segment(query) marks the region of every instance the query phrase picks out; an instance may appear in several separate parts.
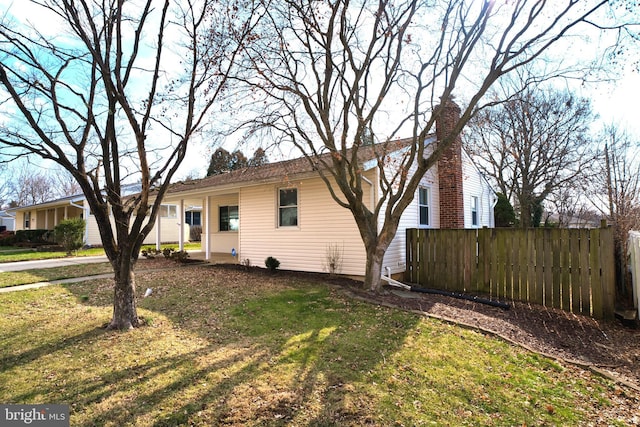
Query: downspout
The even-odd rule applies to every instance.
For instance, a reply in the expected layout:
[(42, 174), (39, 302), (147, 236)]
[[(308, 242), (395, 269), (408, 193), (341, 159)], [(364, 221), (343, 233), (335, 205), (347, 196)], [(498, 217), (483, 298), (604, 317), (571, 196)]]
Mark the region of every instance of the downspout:
[(418, 287), (419, 286), (408, 285), (390, 278), (390, 268), (386, 266), (387, 276), (382, 275), (381, 279), (386, 281), (389, 285), (401, 288), (408, 291), (440, 295), (476, 302), (507, 310), (511, 307), (509, 303), (499, 301), (495, 301), (475, 296), (467, 295), (461, 293)]

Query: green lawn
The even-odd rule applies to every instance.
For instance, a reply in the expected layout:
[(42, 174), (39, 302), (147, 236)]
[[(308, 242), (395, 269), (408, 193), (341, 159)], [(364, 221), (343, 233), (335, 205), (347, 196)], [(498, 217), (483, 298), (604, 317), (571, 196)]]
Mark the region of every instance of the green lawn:
[(624, 400), (626, 392), (604, 379), (577, 368), (564, 366), (483, 334), (394, 309), (384, 308), (349, 299), (333, 287), (279, 273), (272, 276), (201, 266), (136, 275), (139, 294), (152, 287), (152, 297), (138, 300), (139, 312), (148, 325), (129, 332), (106, 331), (101, 328), (110, 318), (112, 291), (109, 279), (0, 295), (0, 403), (67, 403), (71, 405), (71, 425), (137, 426), (216, 425), (245, 426), (310, 426), (525, 425), (581, 425), (606, 417), (596, 424), (626, 425), (606, 415), (615, 404), (609, 396)]
[[(46, 259), (63, 258), (67, 256), (66, 252), (62, 251), (36, 251), (30, 248), (8, 247), (0, 247), (0, 263)], [(77, 251), (77, 253), (73, 255), (78, 257), (104, 255), (104, 250), (101, 248), (90, 248)], [(200, 242), (194, 242), (192, 243), (186, 243), (184, 246), (186, 250), (199, 250), (201, 246)], [(176, 249), (178, 248), (178, 244), (168, 244), (161, 247), (172, 247)], [(143, 247), (156, 247), (151, 245), (146, 245)]]
[[(36, 260), (46, 259), (63, 258), (67, 256), (67, 253), (63, 251), (37, 251), (30, 248), (4, 247), (0, 252), (0, 263)], [(80, 250), (74, 255), (79, 257), (86, 256), (104, 255), (104, 250), (101, 248), (92, 248), (88, 249)]]
[(102, 263), (96, 263), (66, 266), (43, 269), (35, 269), (23, 271), (11, 272), (0, 272), (0, 288), (33, 283), (57, 280), (61, 279), (96, 275), (113, 272), (111, 264), (107, 262)]

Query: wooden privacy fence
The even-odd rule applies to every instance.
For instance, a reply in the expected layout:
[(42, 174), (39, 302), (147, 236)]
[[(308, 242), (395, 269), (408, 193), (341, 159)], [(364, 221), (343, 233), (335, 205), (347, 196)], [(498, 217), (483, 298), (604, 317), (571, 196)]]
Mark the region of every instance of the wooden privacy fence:
[(588, 229), (484, 229), (457, 230), (407, 229), (406, 267), (405, 280), (424, 287), (450, 291), (488, 294), (492, 300), (507, 299), (535, 303), (568, 311), (592, 316), (599, 319), (614, 318), (615, 280), (613, 238), (612, 228)]

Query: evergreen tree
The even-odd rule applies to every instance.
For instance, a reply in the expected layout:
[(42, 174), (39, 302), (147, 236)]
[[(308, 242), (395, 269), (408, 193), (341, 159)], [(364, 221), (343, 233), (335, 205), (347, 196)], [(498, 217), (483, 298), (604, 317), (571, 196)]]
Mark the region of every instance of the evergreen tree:
[(514, 227), (516, 220), (514, 209), (510, 202), (505, 194), (501, 193), (497, 193), (498, 200), (494, 208), (495, 224), (496, 227)]
[(244, 168), (248, 166), (249, 162), (243, 152), (239, 150), (236, 150), (231, 154), (230, 159), (229, 170), (236, 170)]
[(253, 155), (251, 159), (249, 160), (248, 165), (248, 166), (252, 167), (261, 166), (269, 163), (268, 158), (265, 151), (260, 147), (255, 150)]
[(208, 168), (206, 176), (210, 176), (228, 172), (231, 170), (231, 163), (232, 155), (228, 151), (221, 147), (218, 147), (211, 157), (210, 163)]

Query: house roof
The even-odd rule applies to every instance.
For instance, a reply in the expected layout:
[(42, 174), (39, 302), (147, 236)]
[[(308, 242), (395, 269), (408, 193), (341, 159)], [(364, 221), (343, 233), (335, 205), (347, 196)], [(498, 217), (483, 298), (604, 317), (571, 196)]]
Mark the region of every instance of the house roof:
[[(252, 183), (259, 183), (279, 181), (286, 177), (299, 176), (316, 172), (321, 166), (320, 162), (311, 158), (302, 157), (294, 159), (270, 163), (255, 167), (249, 167), (199, 179), (177, 182), (169, 187), (167, 194), (196, 191), (214, 187), (236, 187)], [(373, 145), (360, 147), (358, 151), (358, 161), (363, 164), (379, 156), (389, 154), (410, 146), (413, 140), (412, 138), (406, 138)], [(327, 153), (320, 155), (323, 159), (328, 160), (331, 154)]]
[(7, 212), (13, 212), (23, 210), (27, 208), (31, 209), (46, 208), (63, 205), (67, 205), (73, 202), (79, 202), (84, 200), (85, 198), (83, 194), (74, 195), (68, 196), (54, 200), (36, 204), (30, 205), (20, 206), (12, 208), (7, 209)]
[[(76, 202), (81, 202), (86, 199), (85, 194), (81, 193), (79, 194), (72, 195), (49, 201), (31, 205), (25, 205), (7, 209), (7, 212), (14, 212), (22, 210), (29, 209), (51, 208), (56, 206), (67, 205)], [(123, 194), (128, 195), (134, 194), (140, 191), (140, 184), (136, 183), (132, 184), (122, 184)]]

